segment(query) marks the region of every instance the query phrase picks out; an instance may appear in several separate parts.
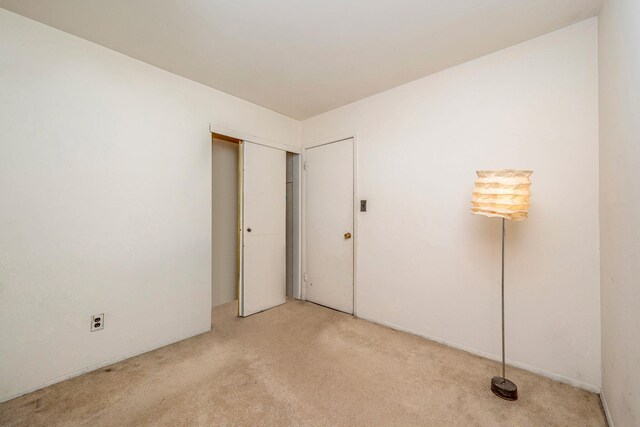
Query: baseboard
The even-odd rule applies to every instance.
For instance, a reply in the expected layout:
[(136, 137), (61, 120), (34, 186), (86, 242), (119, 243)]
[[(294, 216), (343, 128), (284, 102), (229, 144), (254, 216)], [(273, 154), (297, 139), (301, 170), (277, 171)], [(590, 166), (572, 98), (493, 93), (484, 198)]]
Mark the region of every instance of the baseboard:
[(149, 346), (139, 351), (124, 354), (90, 366), (65, 374), (46, 380), (38, 385), (24, 389), (16, 393), (11, 393), (0, 397), (0, 403), (5, 402), (24, 395), (41, 389), (65, 380), (70, 379), (115, 363), (170, 345), (175, 343), (210, 331), (211, 327), (209, 326), (208, 328), (193, 334), (188, 334), (176, 339), (171, 340)]
[[(389, 322), (381, 321), (361, 316), (357, 316), (359, 318), (397, 330), (408, 333), (454, 348), (495, 361), (501, 362), (500, 356), (485, 352), (469, 347), (431, 336), (406, 328), (394, 324)], [(596, 393), (601, 393), (600, 387), (586, 383), (522, 363), (509, 360), (506, 360), (508, 365), (534, 373), (562, 383), (568, 384), (581, 389)]]
[(609, 409), (607, 401), (605, 395), (604, 390), (601, 390), (600, 394), (600, 398), (607, 422), (609, 427), (614, 427), (614, 425)]

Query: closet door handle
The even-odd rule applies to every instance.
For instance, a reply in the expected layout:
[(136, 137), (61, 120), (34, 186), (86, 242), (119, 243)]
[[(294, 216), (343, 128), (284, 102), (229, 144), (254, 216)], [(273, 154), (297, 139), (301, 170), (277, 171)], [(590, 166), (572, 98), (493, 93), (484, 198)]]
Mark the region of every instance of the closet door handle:
[(351, 239), (352, 236), (351, 233), (347, 232), (349, 233), (345, 233), (344, 235), (344, 239), (346, 240)]
[(250, 232), (253, 230), (251, 228), (247, 228), (247, 232), (251, 233)]

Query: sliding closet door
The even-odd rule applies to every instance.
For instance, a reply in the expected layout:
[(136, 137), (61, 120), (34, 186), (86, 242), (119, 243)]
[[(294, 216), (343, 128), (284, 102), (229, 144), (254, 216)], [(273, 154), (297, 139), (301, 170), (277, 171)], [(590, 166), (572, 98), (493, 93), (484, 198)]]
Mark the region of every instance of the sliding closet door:
[(286, 152), (272, 148), (244, 141), (241, 146), (241, 189), (240, 242), (241, 246), (240, 271), (239, 315), (245, 317), (284, 303), (286, 292)]

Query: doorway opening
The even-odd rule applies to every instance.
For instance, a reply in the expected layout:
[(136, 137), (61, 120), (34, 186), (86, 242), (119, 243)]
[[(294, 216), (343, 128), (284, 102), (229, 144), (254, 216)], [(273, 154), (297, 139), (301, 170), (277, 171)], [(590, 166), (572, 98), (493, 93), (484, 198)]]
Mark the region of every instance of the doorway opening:
[(239, 169), (239, 148), (240, 140), (223, 135), (212, 133), (212, 268), (211, 277), (212, 287), (211, 291), (212, 299), (211, 303), (213, 307), (233, 302), (238, 300), (238, 279), (239, 271), (238, 230), (239, 210), (238, 201), (239, 189), (238, 185)]
[[(239, 316), (244, 317), (267, 309), (293, 298), (299, 299), (301, 294), (301, 205), (301, 155), (272, 147), (268, 147), (220, 134), (212, 133), (212, 307), (233, 303), (237, 303)], [(272, 239), (272, 233), (266, 229), (274, 224), (276, 229), (282, 230), (282, 240), (264, 247), (266, 239)], [(270, 182), (269, 190), (261, 188), (266, 182)], [(264, 204), (264, 197), (271, 198), (271, 203)], [(273, 253), (281, 251), (282, 257), (274, 257)], [(276, 276), (267, 277), (272, 270)], [(274, 167), (281, 170), (274, 174)], [(280, 177), (273, 183), (273, 176)], [(271, 221), (263, 222), (269, 216)]]
[(301, 202), (301, 189), (300, 185), (301, 167), (301, 155), (295, 153), (287, 152), (286, 171), (286, 297), (289, 299), (301, 299), (300, 269), (301, 265), (300, 252), (300, 246), (301, 238), (300, 234)]

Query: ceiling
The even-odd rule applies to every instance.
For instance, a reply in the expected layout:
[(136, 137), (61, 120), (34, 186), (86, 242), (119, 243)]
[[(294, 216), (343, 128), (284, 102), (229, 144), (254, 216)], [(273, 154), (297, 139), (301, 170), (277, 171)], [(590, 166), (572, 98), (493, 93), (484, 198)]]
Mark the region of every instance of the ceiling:
[(304, 119), (452, 66), (596, 15), (602, 0), (108, 0), (0, 0), (0, 6), (25, 16), (296, 119)]

